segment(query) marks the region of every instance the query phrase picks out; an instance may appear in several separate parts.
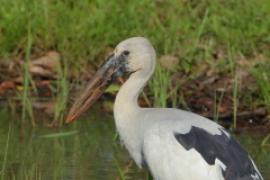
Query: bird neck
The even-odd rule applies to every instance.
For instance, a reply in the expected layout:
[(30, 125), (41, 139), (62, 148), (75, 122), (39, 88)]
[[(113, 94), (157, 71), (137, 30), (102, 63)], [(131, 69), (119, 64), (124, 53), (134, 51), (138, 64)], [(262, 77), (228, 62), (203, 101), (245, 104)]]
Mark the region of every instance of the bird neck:
[(126, 147), (137, 164), (140, 166), (142, 159), (141, 155), (142, 141), (141, 137), (142, 133), (138, 133), (140, 128), (140, 123), (142, 119), (140, 117), (141, 113), (141, 109), (138, 104), (138, 97), (141, 92), (153, 73), (154, 69), (154, 62), (153, 66), (148, 69), (143, 69), (139, 71), (133, 73), (129, 78), (122, 86), (117, 94), (114, 106), (114, 117), (117, 130), (120, 136)]
[(123, 112), (123, 111), (130, 110), (136, 110), (139, 108), (138, 101), (138, 97), (149, 79), (151, 77), (152, 73), (147, 74), (149, 75), (144, 75), (144, 73), (139, 71), (133, 73), (129, 78), (122, 86), (119, 91), (116, 97), (114, 108), (115, 111), (119, 110)]

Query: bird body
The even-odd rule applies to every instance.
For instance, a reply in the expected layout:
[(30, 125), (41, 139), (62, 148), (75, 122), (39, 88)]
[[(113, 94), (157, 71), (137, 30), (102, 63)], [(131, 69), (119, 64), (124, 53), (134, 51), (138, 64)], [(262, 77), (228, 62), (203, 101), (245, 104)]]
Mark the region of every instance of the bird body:
[[(230, 150), (231, 146), (228, 142), (234, 140), (221, 126), (203, 117), (189, 112), (171, 108), (164, 109), (162, 108), (149, 108), (139, 110), (137, 116), (131, 115), (137, 119), (133, 119), (133, 123), (128, 125), (126, 128), (124, 123), (119, 123), (116, 117), (116, 123), (117, 129), (124, 144), (139, 167), (148, 167), (155, 179), (158, 180), (167, 180), (184, 179), (201, 180), (206, 179), (221, 180), (225, 179), (223, 175), (227, 167), (235, 168), (236, 165), (243, 166), (237, 168), (244, 168), (244, 173), (242, 177), (254, 175), (254, 178), (243, 178), (244, 180), (249, 179), (251, 180), (262, 179), (251, 159), (250, 160), (247, 153), (241, 148), (236, 153), (226, 154), (226, 152)], [(214, 163), (208, 163), (202, 156), (202, 152), (194, 148), (186, 149), (184, 142), (182, 145), (177, 139), (177, 134), (188, 135), (194, 127), (201, 129), (208, 132), (208, 136), (214, 137), (223, 135), (226, 139), (221, 139), (221, 144), (222, 148), (212, 149), (208, 149), (213, 151), (215, 158)], [(220, 143), (216, 140), (208, 138), (204, 139), (199, 139), (196, 143), (204, 147), (205, 149), (210, 148), (211, 144)], [(230, 158), (230, 156), (239, 156), (241, 162), (245, 162), (242, 164), (238, 164), (239, 158), (233, 159), (226, 164), (222, 162), (223, 158)], [(232, 177), (237, 177), (237, 170), (232, 169), (233, 173)], [(221, 159), (219, 159), (219, 153), (221, 153)], [(207, 154), (205, 158), (211, 158)], [(222, 150), (221, 152), (216, 152), (218, 150)], [(234, 178), (225, 178), (229, 180)], [(239, 148), (238, 143), (236, 148)]]
[[(137, 119), (127, 127), (122, 123), (117, 122), (119, 119), (116, 118), (116, 122), (117, 129), (126, 147), (138, 166), (140, 167), (144, 166), (149, 168), (156, 180), (195, 179), (193, 180), (200, 179), (221, 179), (221, 168), (222, 164), (217, 160), (216, 164), (210, 165), (202, 159), (201, 155), (194, 149), (188, 151), (179, 143), (175, 137), (175, 133), (180, 132), (184, 134), (189, 132), (192, 126), (205, 127), (210, 131), (212, 127), (211, 133), (218, 134), (221, 132), (217, 129), (221, 127), (197, 115), (175, 109), (148, 108), (150, 109), (142, 109), (138, 112)], [(201, 125), (202, 121), (206, 121), (205, 124)], [(166, 115), (171, 114), (171, 118)], [(129, 128), (131, 124), (133, 128)], [(174, 118), (175, 115), (179, 118)], [(186, 120), (189, 123), (185, 123)], [(193, 117), (196, 118), (194, 121)], [(145, 115), (138, 115), (143, 114)]]
[[(263, 179), (254, 163), (247, 153), (241, 146), (223, 127), (212, 121), (199, 115), (186, 111), (173, 108), (143, 108), (138, 105), (138, 98), (142, 90), (154, 72), (156, 57), (155, 51), (151, 44), (146, 38), (140, 37), (136, 37), (125, 40), (118, 44), (108, 62), (101, 69), (93, 80), (94, 84), (99, 84), (96, 89), (100, 90), (108, 81), (103, 79), (104, 83), (97, 83), (102, 80), (102, 76), (108, 77), (108, 74), (115, 78), (119, 76), (124, 72), (131, 73), (128, 79), (122, 86), (117, 94), (114, 106), (114, 116), (117, 130), (123, 143), (134, 160), (139, 167), (147, 167), (156, 180), (261, 180)], [(80, 105), (83, 110), (92, 102), (92, 94), (100, 94), (98, 90), (90, 91), (91, 87), (97, 87), (90, 82), (90, 88), (87, 88), (87, 92), (83, 94), (79, 101), (85, 101), (81, 106), (79, 102), (71, 111), (69, 122), (77, 116), (76, 111)]]

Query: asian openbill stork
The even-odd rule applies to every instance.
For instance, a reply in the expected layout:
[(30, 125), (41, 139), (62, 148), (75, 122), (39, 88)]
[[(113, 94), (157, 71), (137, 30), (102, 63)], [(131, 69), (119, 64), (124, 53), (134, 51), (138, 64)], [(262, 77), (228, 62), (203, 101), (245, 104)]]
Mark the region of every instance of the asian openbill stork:
[(248, 154), (241, 146), (223, 127), (208, 119), (193, 113), (173, 108), (142, 108), (137, 103), (139, 95), (154, 71), (156, 60), (156, 54), (154, 49), (150, 42), (145, 38), (141, 37), (133, 37), (120, 42), (116, 47), (112, 55), (108, 57), (108, 60), (94, 76), (90, 83), (73, 105), (65, 122), (70, 122), (74, 120), (100, 97), (104, 89), (117, 78), (125, 74), (130, 74), (129, 78), (122, 86), (117, 94), (114, 106), (114, 116), (117, 129), (123, 143), (136, 163), (140, 167), (148, 167), (155, 180), (259, 180), (263, 179), (255, 164)]

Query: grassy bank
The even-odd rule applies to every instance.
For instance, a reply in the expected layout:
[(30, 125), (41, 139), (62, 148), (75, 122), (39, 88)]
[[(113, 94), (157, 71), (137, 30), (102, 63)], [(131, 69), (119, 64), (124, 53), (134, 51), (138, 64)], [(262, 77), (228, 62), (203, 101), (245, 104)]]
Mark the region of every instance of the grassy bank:
[[(239, 103), (244, 103), (244, 107), (251, 109), (261, 106), (269, 108), (269, 87), (265, 88), (264, 84), (269, 83), (269, 74), (267, 68), (262, 68), (269, 63), (270, 49), (270, 2), (266, 0), (241, 0), (237, 1), (231, 0), (226, 1), (218, 0), (190, 1), (181, 0), (159, 1), (144, 0), (140, 1), (109, 1), (105, 0), (85, 1), (64, 1), (42, 0), (38, 1), (30, 0), (0, 0), (0, 63), (4, 63), (19, 59), (27, 59), (40, 56), (51, 50), (59, 52), (61, 56), (61, 74), (56, 84), (61, 98), (67, 98), (67, 84), (65, 80), (71, 74), (75, 77), (80, 77), (80, 73), (90, 71), (100, 65), (107, 54), (119, 41), (132, 36), (146, 36), (153, 42), (159, 56), (168, 55), (176, 57), (179, 61), (174, 69), (169, 72), (165, 72), (165, 78), (179, 73), (184, 80), (166, 84), (171, 88), (163, 88), (160, 102), (153, 102), (157, 105), (166, 105), (166, 100), (176, 105), (188, 108), (189, 104), (184, 100), (189, 98), (189, 94), (179, 87), (202, 76), (212, 76), (226, 77), (234, 82), (227, 92), (232, 99), (233, 105), (232, 111), (234, 119), (236, 120)], [(153, 81), (158, 81), (150, 85), (149, 96), (155, 97), (159, 91), (158, 85), (164, 85), (162, 71), (158, 71)], [(241, 88), (245, 80), (239, 72), (243, 72), (254, 78), (255, 82), (250, 85), (256, 87), (243, 91)], [(211, 94), (217, 95), (213, 100), (217, 100), (215, 107), (222, 103), (223, 96), (213, 87)], [(63, 113), (65, 106), (57, 96), (56, 98), (59, 103), (57, 109)], [(27, 48), (29, 44), (29, 32), (31, 32), (31, 48)], [(63, 116), (56, 112), (55, 118)], [(4, 79), (0, 72), (0, 82)], [(25, 86), (30, 79), (26, 77)], [(178, 82), (178, 87), (172, 84)], [(25, 90), (24, 98), (28, 96)], [(169, 97), (165, 97), (166, 90)], [(28, 100), (23, 100), (27, 104)]]
[[(68, 59), (68, 63), (80, 67), (80, 65), (87, 63), (97, 63), (98, 57), (102, 56), (107, 51), (106, 49), (113, 46), (120, 41), (131, 36), (145, 36), (151, 39), (157, 49), (159, 54), (166, 54), (170, 53), (179, 55), (183, 62), (187, 59), (191, 66), (193, 61), (206, 60), (205, 56), (210, 55), (222, 49), (226, 55), (231, 51), (245, 55), (251, 57), (261, 53), (268, 55), (270, 37), (269, 33), (270, 23), (270, 4), (268, 0), (232, 1), (221, 1), (217, 0), (211, 1), (193, 2), (172, 0), (170, 1), (152, 1), (146, 0), (138, 2), (132, 1), (109, 1), (102, 0), (89, 2), (85, 1), (76, 2), (70, 1), (56, 1), (44, 0), (40, 1), (26, 0), (16, 1), (1, 0), (1, 7), (0, 11), (1, 19), (1, 41), (0, 52), (1, 57), (8, 57), (20, 55), (27, 43), (27, 37), (28, 27), (30, 26), (33, 36), (33, 46), (32, 53), (40, 53), (53, 49), (57, 49)], [(211, 57), (206, 59), (210, 61)]]

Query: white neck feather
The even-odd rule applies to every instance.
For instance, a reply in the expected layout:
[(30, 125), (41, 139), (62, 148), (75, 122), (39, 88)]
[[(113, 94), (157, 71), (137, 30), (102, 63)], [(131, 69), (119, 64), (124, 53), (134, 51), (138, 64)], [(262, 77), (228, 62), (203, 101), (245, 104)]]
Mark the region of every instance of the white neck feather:
[(143, 69), (132, 74), (129, 78), (122, 86), (117, 94), (114, 106), (114, 112), (115, 120), (118, 121), (120, 117), (125, 118), (125, 122), (131, 120), (131, 114), (132, 114), (134, 118), (134, 113), (138, 112), (140, 108), (138, 104), (138, 97), (149, 79), (152, 75), (154, 71), (154, 65), (148, 69)]
[(138, 104), (138, 97), (141, 92), (143, 88), (146, 84), (152, 73), (147, 76), (149, 77), (142, 76), (141, 72), (137, 72), (133, 73), (120, 89), (116, 97), (114, 108), (114, 117), (116, 125), (117, 130), (121, 138), (129, 152), (132, 156), (138, 166), (141, 166), (142, 159), (140, 151), (141, 146), (141, 142), (142, 142), (140, 137), (141, 133), (136, 133), (136, 131), (139, 127), (140, 121), (141, 120), (139, 117), (141, 109)]
[(143, 77), (139, 71), (131, 75), (128, 80), (124, 83), (117, 94), (114, 106), (114, 111), (119, 109), (122, 112), (128, 110), (136, 110), (138, 107), (139, 109), (138, 101), (138, 97), (150, 77), (150, 75), (147, 79), (144, 75)]
[(155, 63), (155, 58), (152, 62), (148, 67), (150, 68), (145, 68), (133, 73), (129, 78), (122, 86), (117, 94), (114, 106), (114, 117), (117, 129), (125, 145), (138, 165), (140, 166), (141, 160), (141, 155), (140, 151), (141, 145), (141, 133), (136, 133), (136, 131), (140, 126), (140, 122), (141, 118), (139, 117), (141, 113), (142, 108), (139, 107), (138, 102), (138, 98), (140, 94), (147, 82), (150, 78), (154, 71)]

